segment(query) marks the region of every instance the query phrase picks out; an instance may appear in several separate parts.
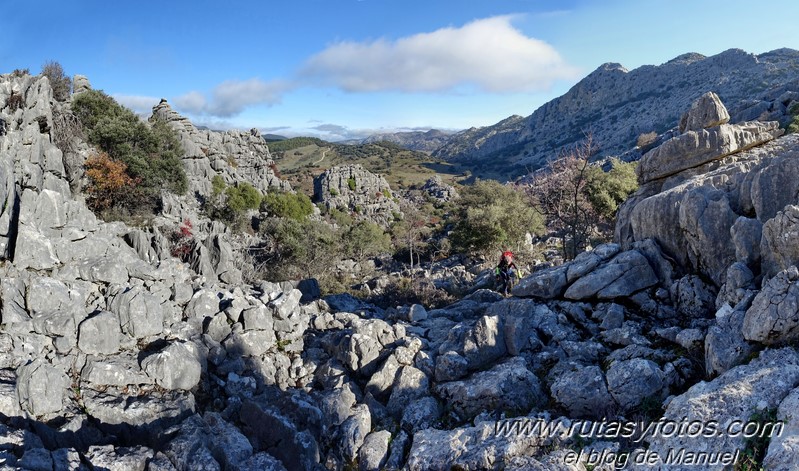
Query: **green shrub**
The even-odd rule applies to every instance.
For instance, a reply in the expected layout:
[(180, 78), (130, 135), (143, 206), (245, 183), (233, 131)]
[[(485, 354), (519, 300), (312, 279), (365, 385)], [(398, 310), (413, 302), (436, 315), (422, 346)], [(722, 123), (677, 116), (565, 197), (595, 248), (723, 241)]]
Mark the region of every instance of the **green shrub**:
[(280, 281), (310, 277), (316, 278), (322, 283), (332, 275), (336, 260), (340, 259), (341, 239), (339, 232), (327, 223), (309, 218), (298, 220), (283, 218), (268, 218), (262, 226), (261, 234), (269, 243), (270, 251), (260, 265), (267, 268), (262, 272), (265, 278), (274, 281)]
[(183, 152), (178, 136), (167, 124), (159, 120), (155, 120), (149, 125), (140, 119), (130, 110), (120, 105), (109, 96), (101, 91), (91, 90), (77, 96), (72, 104), (73, 111), (84, 128), (89, 142), (108, 153), (112, 159), (125, 163), (129, 175), (138, 182), (137, 187), (145, 200), (134, 204), (153, 204), (161, 189), (166, 189), (179, 195), (186, 192), (188, 184), (181, 160)]
[(262, 210), (274, 216), (299, 220), (303, 219), (313, 214), (313, 204), (307, 195), (300, 193), (291, 193), (273, 192), (267, 194), (264, 198), (262, 205)]
[(229, 186), (225, 191), (227, 198), (227, 206), (235, 213), (240, 214), (250, 210), (256, 210), (260, 207), (263, 197), (259, 191), (250, 184), (245, 182), (241, 182), (234, 186)]
[(597, 166), (590, 167), (588, 173), (588, 183), (586, 188), (588, 199), (596, 212), (607, 221), (612, 221), (620, 204), (626, 200), (629, 195), (638, 189), (637, 177), (635, 173), (637, 162), (623, 162), (614, 158), (610, 171), (606, 172)]
[(360, 261), (373, 256), (389, 251), (391, 247), (391, 242), (390, 237), (379, 225), (365, 220), (361, 220), (348, 228), (344, 237), (345, 252), (348, 256)]
[(543, 217), (533, 208), (520, 191), (492, 180), (484, 180), (464, 188), (455, 215), (455, 225), (452, 235), (452, 243), (456, 250), (478, 255), (484, 255), (488, 252), (496, 252), (502, 249), (519, 248), (525, 239), (526, 233), (539, 234), (545, 233)]
[(348, 189), (349, 187), (350, 191), (355, 191), (356, 189), (356, 182), (354, 178), (353, 177), (349, 177), (347, 181)]
[(792, 105), (789, 111), (790, 115), (793, 117), (791, 123), (789, 123), (786, 129), (786, 133), (794, 133), (799, 132), (799, 103), (795, 103), (797, 104)]

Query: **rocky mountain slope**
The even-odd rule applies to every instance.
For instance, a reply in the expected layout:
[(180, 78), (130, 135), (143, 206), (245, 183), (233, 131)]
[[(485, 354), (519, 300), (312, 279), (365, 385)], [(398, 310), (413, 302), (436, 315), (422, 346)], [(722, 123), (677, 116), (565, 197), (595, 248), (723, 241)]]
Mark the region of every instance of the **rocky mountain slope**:
[(750, 54), (738, 49), (731, 49), (714, 56), (706, 57), (699, 54), (685, 54), (659, 66), (645, 66), (629, 71), (619, 64), (604, 64), (583, 79), (564, 95), (547, 103), (525, 118), (515, 116), (489, 127), (467, 130), (453, 136), (448, 143), (434, 152), (433, 156), (441, 159), (469, 163), (477, 168), (503, 167), (510, 178), (544, 165), (547, 159), (556, 158), (563, 149), (583, 139), (586, 133), (592, 133), (600, 155), (619, 155), (635, 147), (639, 135), (652, 132), (662, 133), (674, 127), (683, 111), (698, 97), (708, 91), (717, 93), (730, 110), (733, 122), (753, 120), (784, 120), (789, 105), (799, 98), (799, 52), (791, 49), (781, 49), (758, 55)]
[[(774, 123), (728, 124), (720, 100), (709, 94), (686, 115), (684, 132), (642, 157), (642, 187), (623, 208), (617, 229), (618, 243), (602, 245), (564, 265), (536, 272), (523, 280), (509, 299), (481, 289), (439, 310), (416, 305), (383, 310), (345, 294), (319, 298), (309, 283), (243, 283), (209, 267), (211, 277), (157, 249), (159, 233), (98, 220), (66, 181), (62, 151), (52, 143), (53, 113), (68, 104), (55, 101), (46, 77), (0, 75), (0, 225), (4, 250), (0, 279), (0, 469), (229, 470), (451, 470), (611, 470), (623, 463), (647, 463), (637, 469), (728, 469), (751, 444), (729, 424), (768, 426), (768, 417), (783, 421), (782, 434), (772, 437), (761, 460), (766, 469), (791, 469), (798, 460), (799, 353), (794, 346), (799, 333), (795, 234), (799, 233), (799, 136), (781, 136)], [(676, 436), (649, 425), (696, 423), (705, 434)], [(190, 211), (185, 202), (165, 194), (164, 221), (176, 220), (175, 212)], [(610, 421), (641, 426), (628, 436), (601, 428)], [(349, 190), (345, 172), (323, 187)], [(703, 465), (696, 456), (712, 452), (730, 454)], [(208, 262), (223, 260), (225, 250), (211, 242), (218, 251)], [(12, 92), (24, 101), (9, 106)]]
[(392, 142), (406, 149), (411, 150), (429, 153), (442, 146), (450, 138), (451, 134), (436, 129), (432, 129), (427, 131), (418, 131), (375, 134), (360, 141), (361, 144), (367, 144), (381, 142)]

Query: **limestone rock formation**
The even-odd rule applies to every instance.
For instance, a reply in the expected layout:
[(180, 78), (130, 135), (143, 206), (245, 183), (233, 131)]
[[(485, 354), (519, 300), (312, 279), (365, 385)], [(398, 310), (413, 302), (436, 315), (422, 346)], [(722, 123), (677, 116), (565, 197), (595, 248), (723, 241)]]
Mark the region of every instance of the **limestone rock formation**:
[(329, 209), (337, 209), (347, 211), (381, 224), (386, 225), (400, 213), (400, 209), (385, 178), (367, 171), (361, 165), (355, 165), (338, 166), (327, 170), (314, 179), (314, 200)]
[(184, 150), (183, 161), (189, 183), (189, 191), (204, 196), (211, 195), (211, 180), (216, 175), (221, 176), (228, 185), (237, 182), (248, 182), (264, 194), (272, 189), (290, 190), (290, 185), (276, 176), (274, 163), (266, 143), (258, 130), (242, 131), (233, 130), (222, 132), (198, 129), (190, 121), (173, 110), (166, 100), (162, 100), (153, 110), (152, 119), (160, 119), (169, 124), (178, 134)]

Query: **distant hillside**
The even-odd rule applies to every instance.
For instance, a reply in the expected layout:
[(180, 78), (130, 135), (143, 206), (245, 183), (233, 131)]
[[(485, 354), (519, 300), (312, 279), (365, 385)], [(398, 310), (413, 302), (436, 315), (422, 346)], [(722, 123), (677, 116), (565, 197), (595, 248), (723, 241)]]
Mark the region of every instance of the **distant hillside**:
[(504, 173), (509, 177), (514, 177), (541, 166), (549, 159), (557, 157), (561, 151), (583, 139), (586, 133), (592, 134), (602, 156), (621, 154), (635, 147), (638, 136), (653, 131), (660, 133), (676, 126), (680, 116), (696, 98), (708, 91), (715, 91), (729, 108), (733, 121), (761, 119), (785, 119), (787, 114), (785, 94), (799, 92), (799, 50), (782, 49), (758, 55), (750, 54), (738, 49), (732, 49), (710, 57), (692, 53), (682, 55), (660, 66), (648, 65), (629, 71), (619, 64), (604, 64), (587, 76), (562, 96), (547, 103), (525, 118), (514, 116), (488, 127), (467, 129), (451, 137), (447, 143), (433, 153), (435, 158), (467, 165), (477, 174)]
[(344, 164), (360, 164), (367, 170), (384, 176), (393, 189), (401, 188), (422, 183), (437, 173), (449, 182), (461, 176), (462, 169), (458, 165), (436, 161), (425, 153), (405, 149), (394, 143), (382, 141), (377, 143), (352, 145), (337, 143), (331, 143), (314, 137), (298, 137), (276, 142), (269, 143), (270, 152), (282, 176), (296, 187), (300, 187), (305, 191), (312, 191), (312, 179), (331, 167)]
[(416, 151), (429, 153), (434, 151), (446, 143), (452, 134), (454, 134), (434, 129), (427, 131), (419, 131), (388, 133), (376, 134), (368, 137), (360, 142), (362, 144), (368, 144), (382, 142), (389, 142), (394, 143), (405, 149)]

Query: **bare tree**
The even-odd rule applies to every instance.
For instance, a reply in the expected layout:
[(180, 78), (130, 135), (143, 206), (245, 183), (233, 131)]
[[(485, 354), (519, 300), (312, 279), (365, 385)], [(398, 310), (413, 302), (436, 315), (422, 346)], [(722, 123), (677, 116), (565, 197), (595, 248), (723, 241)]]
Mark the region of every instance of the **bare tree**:
[(587, 247), (598, 216), (588, 197), (590, 157), (595, 152), (590, 134), (584, 142), (563, 154), (556, 160), (550, 162), (547, 168), (535, 172), (527, 192), (534, 201), (534, 207), (539, 208), (547, 220), (548, 229), (558, 234), (561, 239), (564, 258), (568, 260), (573, 258)]

